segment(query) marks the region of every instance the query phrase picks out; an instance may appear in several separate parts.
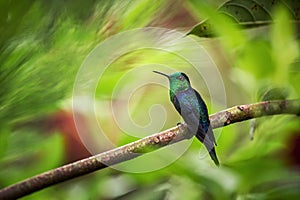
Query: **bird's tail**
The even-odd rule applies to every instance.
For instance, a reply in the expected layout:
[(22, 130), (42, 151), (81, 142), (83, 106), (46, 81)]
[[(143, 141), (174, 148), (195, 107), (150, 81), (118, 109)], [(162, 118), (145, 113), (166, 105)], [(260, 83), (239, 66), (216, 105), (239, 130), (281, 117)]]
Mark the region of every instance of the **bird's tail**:
[(219, 163), (215, 150), (214, 146), (209, 152), (211, 158), (218, 167), (219, 165)]
[(206, 148), (207, 149), (209, 153), (211, 158), (218, 167), (219, 165), (219, 163), (216, 153), (214, 146), (215, 144), (211, 141), (209, 137), (205, 137), (204, 135), (204, 137), (200, 134), (196, 134), (196, 138), (203, 143)]

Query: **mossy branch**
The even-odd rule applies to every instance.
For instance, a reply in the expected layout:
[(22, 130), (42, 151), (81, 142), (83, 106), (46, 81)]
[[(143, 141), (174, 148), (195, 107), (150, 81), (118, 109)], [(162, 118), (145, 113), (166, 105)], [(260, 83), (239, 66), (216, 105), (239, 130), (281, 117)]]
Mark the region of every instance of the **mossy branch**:
[[(35, 176), (0, 190), (0, 199), (14, 199), (19, 198), (37, 191), (55, 184), (99, 170), (107, 167), (116, 164), (132, 159), (154, 150), (185, 139), (188, 139), (192, 136), (186, 133), (186, 124), (182, 124), (175, 127), (153, 135), (143, 138), (139, 140), (120, 147), (107, 151), (91, 157), (77, 161)], [(214, 114), (210, 116), (211, 123), (213, 128), (223, 127), (238, 122), (267, 115), (288, 114), (293, 114), (300, 115), (300, 99), (296, 100), (288, 100), (266, 101), (252, 104), (236, 106)]]

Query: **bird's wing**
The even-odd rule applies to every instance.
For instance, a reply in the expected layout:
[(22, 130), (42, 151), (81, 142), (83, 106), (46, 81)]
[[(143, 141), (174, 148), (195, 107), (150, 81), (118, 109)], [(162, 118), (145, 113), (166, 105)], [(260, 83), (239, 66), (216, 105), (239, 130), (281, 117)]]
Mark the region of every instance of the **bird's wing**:
[[(216, 145), (216, 141), (213, 133), (212, 128), (210, 124), (208, 112), (207, 107), (205, 103), (198, 92), (195, 89), (194, 91), (197, 97), (199, 103), (202, 107), (202, 110), (200, 112), (200, 116), (202, 119), (201, 121), (200, 119), (200, 124), (205, 133), (206, 136), (208, 136), (208, 139), (215, 145)], [(205, 119), (207, 120), (202, 120)]]
[[(193, 90), (191, 90), (189, 94), (178, 94), (173, 96), (173, 100), (172, 101), (176, 109), (181, 115), (184, 120), (187, 124), (190, 132), (191, 134), (196, 135), (197, 132), (199, 132), (198, 127), (199, 129), (199, 120), (200, 118), (198, 109), (198, 105), (196, 101), (193, 101), (195, 98), (194, 94), (195, 95)], [(179, 100), (180, 98), (180, 102)]]
[(174, 106), (178, 112), (180, 114), (181, 114), (181, 110), (180, 103), (178, 100), (178, 98), (174, 95), (173, 94), (173, 99), (171, 99), (172, 102)]
[(209, 126), (209, 128), (206, 134), (207, 134), (207, 135), (211, 142), (212, 140), (213, 144), (217, 146), (217, 144), (214, 136), (213, 131), (211, 126)]
[[(171, 100), (177, 110), (187, 124), (189, 130), (191, 134), (196, 135), (196, 137), (208, 147), (210, 148), (216, 144), (214, 136), (211, 128), (207, 109), (205, 104), (200, 95), (196, 90), (192, 89), (188, 92), (190, 93), (184, 97), (178, 95), (178, 97), (175, 95), (171, 95), (174, 97)], [(196, 97), (198, 101), (193, 101), (194, 97)], [(199, 108), (199, 105), (201, 105), (202, 109)], [(179, 97), (181, 101), (178, 100)]]
[(201, 109), (199, 110), (199, 114), (201, 118), (200, 122), (202, 127), (206, 133), (208, 131), (210, 124), (208, 112), (207, 107), (205, 103), (198, 92), (195, 89), (194, 92), (198, 101), (199, 106), (200, 104)]

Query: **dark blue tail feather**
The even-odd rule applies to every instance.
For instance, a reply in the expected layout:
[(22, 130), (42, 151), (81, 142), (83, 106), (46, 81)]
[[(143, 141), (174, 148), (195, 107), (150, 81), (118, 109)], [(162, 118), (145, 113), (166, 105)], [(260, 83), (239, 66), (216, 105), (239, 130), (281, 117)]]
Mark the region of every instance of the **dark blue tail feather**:
[(215, 151), (215, 148), (212, 148), (209, 152), (211, 158), (217, 166), (219, 166), (219, 162)]

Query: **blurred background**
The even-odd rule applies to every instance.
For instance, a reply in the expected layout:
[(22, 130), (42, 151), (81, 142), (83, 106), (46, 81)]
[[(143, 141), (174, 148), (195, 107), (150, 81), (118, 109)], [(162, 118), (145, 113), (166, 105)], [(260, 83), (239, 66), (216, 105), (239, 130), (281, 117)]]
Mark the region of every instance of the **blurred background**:
[[(160, 79), (167, 85), (167, 81), (150, 71), (154, 68), (146, 66), (155, 63), (157, 70), (168, 72), (165, 66), (171, 67), (173, 71), (183, 71), (189, 75), (193, 85), (202, 95), (208, 105), (209, 112), (213, 113), (231, 106), (275, 99), (299, 99), (300, 89), (299, 32), (300, 4), (296, 1), (217, 1), (177, 0), (139, 0), (37, 1), (10, 1), (0, 0), (0, 7), (0, 139), (0, 189), (4, 187), (50, 169), (90, 156), (90, 147), (98, 153), (112, 148), (112, 144), (120, 146), (155, 132), (144, 132), (133, 136), (121, 127), (115, 120), (114, 114), (119, 116), (118, 110), (125, 110), (128, 115), (120, 117), (124, 120), (129, 118), (139, 127), (150, 125), (158, 127), (151, 120), (156, 118), (161, 130), (175, 126), (181, 119), (170, 102), (167, 88), (149, 82)], [(235, 124), (215, 131), (218, 139), (217, 153), (222, 166), (217, 169), (208, 156), (202, 157), (203, 146), (197, 140), (190, 140), (184, 152), (171, 163), (167, 165), (155, 165), (176, 151), (176, 147), (167, 147), (156, 154), (162, 156), (156, 159), (141, 158), (122, 164), (122, 171), (117, 168), (109, 168), (42, 190), (22, 199), (209, 199), (296, 199), (300, 197), (300, 116), (283, 115), (266, 117)], [(168, 52), (146, 49), (139, 50), (119, 57), (102, 75), (95, 90), (95, 110), (72, 108), (73, 87), (80, 67), (92, 50), (99, 44), (114, 35), (125, 31), (146, 27), (159, 27), (171, 29), (186, 34), (204, 48), (205, 55), (198, 55), (212, 60), (210, 68), (216, 66), (221, 75), (226, 96), (222, 99), (212, 95), (205, 83), (205, 79), (214, 80), (214, 76), (202, 77), (194, 73), (194, 69), (183, 59), (178, 56)], [(99, 124), (111, 143), (93, 141)], [(94, 142), (87, 149), (81, 141), (81, 137)], [(189, 44), (182, 43), (181, 50), (189, 50)], [(140, 170), (145, 166), (153, 166), (156, 170)], [(148, 83), (132, 91), (135, 85), (140, 85), (144, 82)], [(161, 105), (164, 109), (153, 109), (156, 104)], [(129, 99), (123, 98), (122, 93), (131, 95)], [(83, 104), (91, 103), (89, 99), (82, 99)], [(91, 120), (95, 115), (98, 123)], [(208, 18), (204, 25), (199, 23)], [(113, 114), (112, 104), (117, 111)], [(78, 123), (74, 122), (74, 112)]]

